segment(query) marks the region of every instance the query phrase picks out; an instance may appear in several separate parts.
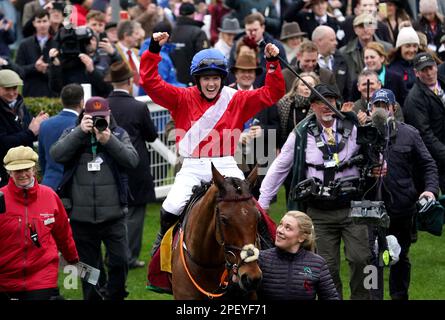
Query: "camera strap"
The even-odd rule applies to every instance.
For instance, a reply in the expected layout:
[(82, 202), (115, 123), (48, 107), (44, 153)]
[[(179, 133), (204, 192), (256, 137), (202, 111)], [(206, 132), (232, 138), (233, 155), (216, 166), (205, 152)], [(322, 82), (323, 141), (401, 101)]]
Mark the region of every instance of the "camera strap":
[(93, 135), (95, 134), (91, 134), (91, 148), (92, 152), (93, 160), (96, 158), (97, 152), (97, 140), (95, 136)]
[[(323, 179), (323, 183), (326, 187), (335, 178), (335, 174), (340, 164), (338, 157), (339, 152), (344, 148), (352, 132), (353, 124), (351, 121), (346, 120), (342, 121), (337, 118), (336, 125), (335, 139), (336, 141), (335, 150), (331, 150), (321, 133), (322, 129), (320, 124), (316, 121), (311, 123), (308, 128), (309, 132), (314, 136), (317, 146), (323, 154), (324, 165), (314, 165), (308, 164), (308, 166), (312, 166), (319, 170), (323, 170), (324, 175)], [(341, 137), (340, 142), (337, 141), (337, 133), (341, 133)]]
[(87, 169), (89, 172), (96, 171), (100, 171), (101, 169), (101, 164), (103, 161), (101, 157), (99, 156), (97, 156), (97, 139), (93, 136), (95, 135), (91, 135), (92, 161), (88, 162), (87, 165)]

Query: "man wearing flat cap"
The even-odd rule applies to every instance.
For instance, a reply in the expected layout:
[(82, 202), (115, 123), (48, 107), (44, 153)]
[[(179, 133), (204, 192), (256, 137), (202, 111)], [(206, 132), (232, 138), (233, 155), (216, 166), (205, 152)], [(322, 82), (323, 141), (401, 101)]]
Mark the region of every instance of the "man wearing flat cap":
[(36, 165), (38, 161), (38, 155), (31, 147), (20, 146), (9, 149), (2, 161), (10, 177), (8, 184), (0, 190), (4, 195), (6, 206), (6, 212), (0, 213), (0, 300), (43, 300), (60, 299), (58, 285), (59, 256), (59, 250), (67, 262), (71, 264), (77, 263), (79, 259), (67, 214), (60, 199), (52, 189), (38, 183), (36, 176)]
[(153, 142), (158, 137), (156, 128), (151, 118), (150, 113), (145, 103), (138, 101), (129, 93), (132, 85), (133, 77), (133, 73), (124, 61), (112, 64), (110, 68), (110, 80), (114, 88), (108, 99), (110, 109), (114, 117), (121, 127), (127, 131), (134, 146), (139, 155), (140, 161), (136, 168), (127, 170), (129, 186), (132, 196), (129, 200), (127, 219), (128, 238), (130, 255), (129, 256), (129, 268), (144, 267), (144, 261), (138, 260), (141, 249), (145, 213), (147, 203), (155, 201), (155, 196), (153, 179), (150, 173), (150, 156), (146, 146), (146, 142)]
[(381, 40), (375, 33), (377, 26), (377, 20), (373, 15), (367, 14), (362, 14), (355, 17), (353, 21), (353, 29), (356, 36), (352, 39), (344, 46), (339, 49), (339, 51), (344, 57), (347, 63), (349, 74), (349, 82), (348, 87), (352, 88), (353, 84), (357, 78), (359, 74), (365, 67), (364, 60), (364, 49), (369, 42), (375, 41), (382, 44), (387, 53), (393, 46), (389, 43)]
[(64, 165), (64, 174), (58, 191), (70, 213), (70, 221), (80, 258), (85, 263), (99, 269), (101, 268), (101, 244), (104, 243), (108, 254), (108, 282), (102, 292), (103, 298), (99, 294), (97, 289), (85, 281), (82, 285), (84, 300), (96, 300), (100, 299), (123, 300), (128, 294), (125, 289), (125, 284), (128, 271), (128, 247), (125, 216), (128, 211), (128, 178), (125, 170), (135, 168), (139, 161), (139, 157), (126, 131), (117, 125), (111, 114), (108, 101), (101, 97), (94, 96), (86, 102), (84, 111), (79, 117), (80, 124), (74, 127), (68, 128), (50, 149), (50, 155), (56, 161)]
[[(354, 224), (350, 216), (350, 200), (358, 199), (359, 195), (354, 193), (346, 194), (340, 198), (332, 195), (330, 185), (335, 179), (339, 184), (344, 178), (359, 179), (360, 174), (359, 169), (352, 160), (359, 154), (359, 147), (356, 142), (357, 132), (357, 122), (355, 116), (350, 113), (344, 113), (345, 119), (341, 121), (336, 115), (314, 91), (309, 97), (313, 113), (300, 122), (290, 134), (281, 151), (270, 167), (261, 185), (259, 203), (264, 209), (269, 208), (269, 204), (290, 171), (294, 171), (288, 205), (288, 210), (299, 210), (305, 212), (312, 218), (317, 236), (316, 243), (319, 254), (326, 260), (340, 298), (342, 298), (342, 283), (340, 277), (340, 245), (342, 238), (345, 244), (345, 254), (350, 266), (350, 279), (351, 299), (365, 300), (370, 298), (369, 291), (364, 288), (364, 267), (368, 264), (370, 257), (370, 251), (368, 245), (368, 231), (365, 225)], [(318, 84), (314, 87), (334, 108), (339, 97), (335, 87), (327, 84)], [(306, 190), (306, 183), (320, 191), (317, 195), (311, 194), (303, 195), (300, 190)]]
[[(34, 141), (36, 141), (39, 133), (41, 123), (48, 118), (48, 114), (41, 112), (35, 117), (31, 115), (27, 107), (25, 106), (23, 97), (19, 93), (19, 87), (23, 85), (23, 81), (15, 71), (4, 69), (0, 71), (0, 158), (4, 157), (9, 149), (21, 145), (32, 147)], [(0, 187), (6, 185), (8, 181), (8, 177), (4, 168), (0, 165)]]
[(437, 65), (431, 54), (423, 52), (416, 55), (414, 61), (414, 65), (416, 76), (416, 80), (407, 97), (403, 109), (405, 122), (415, 127), (420, 133), (424, 142), (437, 164), (439, 171), (439, 182), (442, 193), (445, 192), (445, 79), (439, 76)]

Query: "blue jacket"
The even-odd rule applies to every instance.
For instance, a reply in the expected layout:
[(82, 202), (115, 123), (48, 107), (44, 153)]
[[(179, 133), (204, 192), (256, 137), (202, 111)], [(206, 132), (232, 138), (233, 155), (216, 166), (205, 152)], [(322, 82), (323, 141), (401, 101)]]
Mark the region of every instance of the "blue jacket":
[[(162, 59), (158, 65), (158, 72), (162, 79), (168, 83), (177, 87), (186, 87), (186, 84), (177, 81), (176, 70), (173, 63), (172, 59), (170, 58), (169, 53), (175, 49), (175, 45), (170, 43), (165, 43), (161, 48), (160, 55)], [(147, 38), (143, 43), (141, 47), (139, 53), (139, 57), (148, 49), (150, 44), (151, 38)], [(143, 89), (140, 85), (139, 95), (147, 95)]]
[(76, 114), (72, 112), (62, 110), (60, 113), (41, 123), (39, 135), (39, 161), (43, 176), (42, 184), (51, 187), (55, 192), (62, 179), (64, 170), (64, 166), (54, 161), (49, 153), (50, 148), (59, 138), (65, 129), (69, 127), (75, 126), (77, 118)]

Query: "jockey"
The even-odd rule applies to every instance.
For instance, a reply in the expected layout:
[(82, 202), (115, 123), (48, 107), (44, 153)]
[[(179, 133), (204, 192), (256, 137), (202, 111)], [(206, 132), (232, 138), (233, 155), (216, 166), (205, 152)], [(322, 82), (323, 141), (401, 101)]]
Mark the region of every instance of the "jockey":
[(274, 44), (267, 44), (264, 49), (267, 62), (267, 73), (265, 86), (255, 90), (247, 91), (238, 91), (223, 85), (224, 80), (228, 73), (227, 63), (223, 54), (215, 49), (207, 49), (199, 51), (193, 58), (190, 70), (197, 85), (186, 88), (175, 87), (162, 80), (158, 73), (158, 63), (162, 60), (159, 54), (162, 45), (167, 42), (169, 34), (165, 32), (153, 33), (149, 48), (142, 56), (140, 66), (140, 84), (153, 101), (169, 110), (176, 126), (176, 144), (178, 152), (184, 159), (181, 169), (177, 174), (173, 185), (161, 207), (161, 228), (152, 250), (153, 255), (156, 251), (164, 234), (178, 219), (192, 193), (193, 186), (212, 180), (211, 163), (215, 166), (222, 175), (245, 179), (233, 156), (237, 143), (245, 122), (261, 110), (275, 104), (285, 94), (285, 86), (278, 57), (279, 50)]

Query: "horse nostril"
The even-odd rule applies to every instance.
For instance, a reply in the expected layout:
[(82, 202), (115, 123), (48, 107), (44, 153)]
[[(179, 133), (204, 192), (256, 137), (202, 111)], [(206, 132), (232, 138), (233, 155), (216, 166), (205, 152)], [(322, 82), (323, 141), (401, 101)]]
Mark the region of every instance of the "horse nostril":
[(259, 285), (261, 281), (262, 277), (250, 278), (247, 274), (243, 274), (241, 277), (241, 282), (242, 286), (246, 291), (250, 291), (258, 289)]

